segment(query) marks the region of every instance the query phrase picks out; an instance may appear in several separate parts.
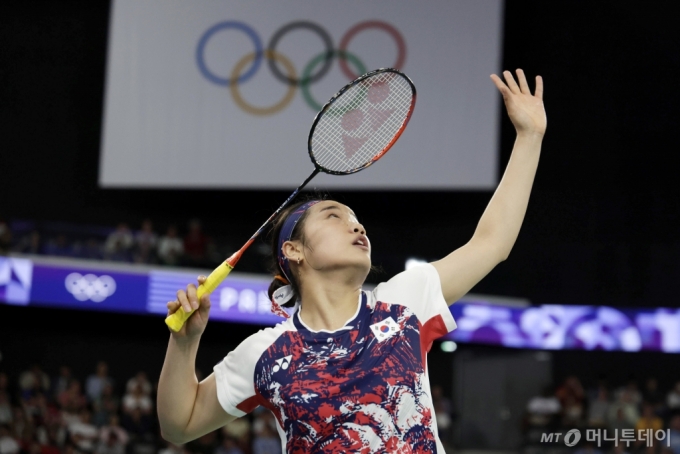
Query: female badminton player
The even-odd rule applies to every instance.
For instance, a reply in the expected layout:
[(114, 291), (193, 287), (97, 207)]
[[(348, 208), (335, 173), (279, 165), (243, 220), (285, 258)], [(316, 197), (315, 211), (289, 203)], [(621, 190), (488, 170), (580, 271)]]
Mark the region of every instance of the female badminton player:
[(181, 445), (218, 428), (262, 405), (274, 413), (284, 452), (293, 453), (444, 453), (438, 437), (425, 357), (434, 340), (457, 327), (447, 307), (460, 298), (510, 253), (525, 215), (546, 126), (542, 79), (537, 76), (533, 95), (522, 70), (516, 70), (516, 80), (508, 70), (503, 73), (505, 81), (494, 74), (490, 77), (502, 95), (517, 136), (511, 157), (501, 181), (469, 242), (437, 262), (406, 270), (369, 292), (361, 290), (371, 266), (371, 247), (366, 230), (349, 207), (331, 200), (300, 202), (282, 212), (273, 228), (273, 254), (279, 261), (270, 290), (273, 308), (293, 305), (292, 315), (281, 323), (250, 336), (215, 366), (212, 374), (199, 383), (195, 375), (195, 360), (201, 336), (209, 319), (210, 301), (207, 294), (198, 302), (194, 283), (177, 292), (177, 300), (168, 304), (168, 312), (197, 309), (179, 332), (172, 331), (158, 388), (158, 411), (162, 433), (167, 440)]

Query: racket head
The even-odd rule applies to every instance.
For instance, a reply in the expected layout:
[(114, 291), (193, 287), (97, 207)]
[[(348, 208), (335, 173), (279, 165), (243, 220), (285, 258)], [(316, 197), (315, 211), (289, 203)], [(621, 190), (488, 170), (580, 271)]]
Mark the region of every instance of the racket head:
[(366, 168), (384, 156), (402, 134), (410, 119), (416, 103), (416, 89), (412, 81), (404, 74), (395, 68), (380, 68), (363, 75), (348, 84), (339, 91), (324, 105), (315, 118), (310, 131), (308, 141), (308, 150), (310, 158), (319, 171), (336, 175), (345, 175), (355, 173)]

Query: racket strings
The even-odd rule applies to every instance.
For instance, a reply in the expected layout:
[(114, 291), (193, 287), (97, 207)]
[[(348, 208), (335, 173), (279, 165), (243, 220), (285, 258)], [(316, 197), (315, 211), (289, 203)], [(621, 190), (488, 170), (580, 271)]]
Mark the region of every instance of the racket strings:
[[(410, 106), (412, 95), (409, 85), (399, 78), (395, 78), (391, 72), (373, 78), (354, 87), (354, 92), (361, 91), (361, 96), (355, 96), (348, 91), (343, 97), (350, 100), (349, 105), (341, 107), (346, 116), (360, 117), (360, 124), (358, 128), (350, 122), (350, 128), (344, 127), (343, 123), (346, 118), (340, 119), (340, 130), (337, 119), (326, 123), (322, 137), (326, 139), (326, 144), (318, 143), (322, 150), (318, 153), (320, 160), (319, 164), (336, 171), (346, 171), (360, 167), (371, 160), (387, 146), (401, 126)], [(368, 92), (368, 103), (366, 99), (366, 91), (376, 87), (388, 96), (377, 96), (377, 100)], [(395, 79), (400, 80), (404, 83), (400, 90), (398, 85), (389, 83)], [(351, 131), (346, 129), (357, 129)]]
[(395, 73), (387, 72), (370, 77), (354, 85), (337, 98), (319, 120), (312, 137), (312, 151), (315, 161), (322, 167), (334, 172), (350, 173), (369, 163), (389, 145), (400, 130), (408, 116), (413, 99), (413, 92), (410, 84), (401, 76)]

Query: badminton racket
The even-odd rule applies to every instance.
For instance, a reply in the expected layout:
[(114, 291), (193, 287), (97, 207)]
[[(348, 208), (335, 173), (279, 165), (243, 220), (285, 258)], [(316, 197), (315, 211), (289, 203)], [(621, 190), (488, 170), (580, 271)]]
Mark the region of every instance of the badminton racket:
[[(310, 175), (264, 223), (242, 247), (212, 272), (203, 284), (196, 289), (199, 300), (204, 294), (212, 292), (231, 272), (245, 251), (273, 220), (319, 172), (337, 175), (346, 175), (355, 173), (366, 168), (384, 156), (402, 134), (409, 121), (415, 105), (416, 91), (414, 84), (406, 75), (393, 68), (382, 68), (365, 74), (346, 85), (327, 102), (315, 117), (308, 137), (308, 154), (315, 168)], [(194, 311), (185, 312), (181, 306), (176, 312), (168, 316), (165, 321), (169, 328), (175, 332), (179, 331)]]

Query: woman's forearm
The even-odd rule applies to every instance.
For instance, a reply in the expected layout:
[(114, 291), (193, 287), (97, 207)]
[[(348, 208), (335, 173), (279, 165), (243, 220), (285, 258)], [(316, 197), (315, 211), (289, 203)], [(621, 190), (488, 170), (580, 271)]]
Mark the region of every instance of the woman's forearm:
[(498, 250), (501, 259), (507, 258), (518, 236), (526, 211), (539, 160), (543, 134), (518, 133), (511, 156), (501, 181), (479, 222), (474, 236), (494, 244)]
[(169, 441), (181, 443), (194, 409), (199, 383), (195, 374), (195, 363), (200, 337), (177, 339), (171, 335), (159, 382), (157, 407), (162, 436)]

